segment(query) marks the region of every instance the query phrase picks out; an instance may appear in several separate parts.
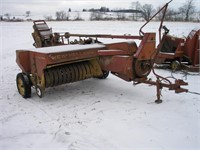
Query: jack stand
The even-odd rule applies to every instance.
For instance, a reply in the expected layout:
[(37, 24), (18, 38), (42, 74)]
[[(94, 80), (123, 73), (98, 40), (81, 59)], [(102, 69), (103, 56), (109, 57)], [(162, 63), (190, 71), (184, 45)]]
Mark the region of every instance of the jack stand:
[(162, 103), (162, 100), (160, 99), (161, 93), (161, 89), (162, 89), (158, 76), (156, 81), (157, 95), (157, 100), (155, 100), (155, 103), (158, 104)]

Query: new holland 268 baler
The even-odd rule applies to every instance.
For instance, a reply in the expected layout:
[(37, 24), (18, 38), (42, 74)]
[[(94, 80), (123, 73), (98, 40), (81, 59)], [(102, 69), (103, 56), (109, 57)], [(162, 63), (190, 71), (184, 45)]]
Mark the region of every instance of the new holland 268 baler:
[[(175, 90), (176, 93), (187, 92), (187, 90), (180, 87), (183, 85), (188, 85), (182, 80), (177, 80), (173, 83), (167, 79), (155, 74), (157, 79), (156, 81), (149, 80), (147, 77), (152, 70), (155, 58), (157, 54), (156, 43), (156, 33), (144, 33), (141, 28), (139, 36), (111, 35), (88, 35), (72, 34), (66, 33), (62, 35), (58, 33), (52, 33), (51, 29), (49, 29), (45, 21), (34, 21), (34, 33), (32, 34), (35, 41), (34, 45), (38, 48), (30, 49), (22, 49), (16, 51), (17, 63), (23, 72), (18, 74), (16, 80), (19, 93), (25, 98), (31, 97), (31, 87), (35, 87), (38, 96), (43, 97), (46, 88), (87, 79), (90, 78), (98, 78), (103, 79), (108, 76), (109, 72), (126, 81), (132, 81), (135, 83), (144, 83), (154, 85), (157, 87), (157, 103), (161, 103), (160, 95), (160, 91), (163, 87), (167, 87), (170, 90)], [(132, 42), (124, 42), (109, 44), (98, 43), (100, 42), (96, 38), (115, 38), (132, 39)], [(69, 38), (73, 36), (84, 37), (90, 37), (89, 39), (76, 41), (77, 42), (70, 42)], [(134, 39), (141, 40), (140, 44), (138, 46), (134, 41)], [(167, 9), (168, 2), (159, 12)], [(64, 37), (68, 41), (65, 45), (64, 41)], [(91, 39), (95, 37), (95, 39)]]

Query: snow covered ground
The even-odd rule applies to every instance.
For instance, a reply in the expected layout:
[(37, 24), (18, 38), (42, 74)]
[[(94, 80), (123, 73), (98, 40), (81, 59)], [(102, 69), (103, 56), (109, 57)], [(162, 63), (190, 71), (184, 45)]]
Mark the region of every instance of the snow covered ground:
[[(200, 150), (200, 96), (189, 93), (176, 94), (163, 88), (162, 93), (164, 102), (158, 105), (153, 102), (156, 98), (156, 87), (141, 84), (134, 87), (132, 83), (126, 82), (112, 75), (104, 80), (91, 79), (47, 89), (44, 98), (39, 99), (33, 90), (31, 99), (23, 99), (18, 93), (15, 82), (16, 75), (20, 70), (15, 61), (15, 50), (22, 48), (32, 48), (33, 41), (31, 36), (32, 30), (32, 22), (14, 23), (6, 23), (2, 22), (0, 25), (0, 119), (0, 150), (41, 150), (45, 149), (60, 150), (157, 150)], [(86, 22), (48, 22), (49, 26), (53, 27), (53, 31), (57, 31), (74, 33), (123, 34), (138, 34), (139, 27), (144, 23), (140, 22)], [(169, 23), (165, 23), (170, 30), (172, 34), (182, 37), (187, 35), (194, 28), (200, 25), (196, 23)], [(184, 79), (189, 83), (188, 89), (193, 92), (200, 92), (200, 74), (190, 74), (186, 77), (181, 72), (173, 74), (177, 77)], [(155, 32), (159, 23), (153, 23), (144, 30)], [(164, 76), (170, 76), (170, 70), (155, 70)], [(148, 77), (154, 77), (151, 73)]]

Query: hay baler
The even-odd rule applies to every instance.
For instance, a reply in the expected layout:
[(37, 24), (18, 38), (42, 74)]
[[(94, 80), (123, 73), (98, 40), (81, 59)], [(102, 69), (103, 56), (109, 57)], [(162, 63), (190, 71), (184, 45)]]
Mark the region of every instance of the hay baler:
[[(135, 42), (126, 42), (110, 44), (101, 44), (77, 45), (65, 45), (25, 50), (17, 50), (17, 63), (21, 68), (23, 73), (18, 74), (17, 79), (17, 83), (20, 94), (25, 98), (31, 97), (31, 85), (35, 86), (38, 96), (42, 97), (44, 92), (45, 88), (86, 79), (93, 77), (102, 78), (106, 78), (110, 71), (114, 74), (123, 79), (127, 81), (132, 81), (135, 79), (146, 77), (150, 73), (152, 64), (151, 64), (153, 56), (155, 52), (155, 33), (146, 33), (142, 39), (141, 45), (138, 48)], [(144, 52), (148, 50), (148, 53)]]
[[(167, 87), (170, 90), (175, 90), (176, 93), (187, 92), (187, 90), (180, 87), (183, 85), (188, 85), (182, 80), (175, 80), (175, 83), (172, 82), (158, 75), (153, 71), (157, 79), (156, 81), (149, 80), (147, 77), (153, 68), (154, 61), (157, 53), (156, 44), (156, 33), (144, 33), (141, 27), (140, 31), (140, 35), (136, 36), (114, 35), (79, 35), (66, 33), (65, 35), (53, 34), (50, 32), (51, 36), (47, 36), (49, 31), (40, 36), (39, 32), (34, 31), (33, 36), (36, 42), (35, 46), (40, 48), (16, 50), (16, 60), (19, 67), (21, 68), (22, 72), (18, 74), (16, 80), (19, 93), (25, 98), (31, 97), (31, 88), (34, 87), (38, 96), (43, 97), (46, 88), (87, 79), (90, 78), (97, 78), (104, 79), (108, 76), (109, 72), (126, 81), (132, 81), (137, 84), (144, 83), (157, 86), (157, 103), (163, 102), (160, 98), (161, 93), (160, 92), (163, 87)], [(94, 44), (84, 42), (82, 45), (81, 42), (71, 44), (69, 41), (69, 36), (88, 37), (96, 37)], [(123, 42), (108, 44), (99, 43), (97, 38), (115, 38), (132, 39), (132, 42)], [(140, 40), (140, 44), (138, 46), (134, 41), (135, 39)], [(158, 12), (167, 9), (168, 3)], [(60, 38), (54, 41), (55, 35), (59, 35)], [(67, 38), (68, 42), (69, 43), (65, 44), (63, 38)], [(43, 29), (46, 25), (42, 25)], [(40, 32), (44, 30), (41, 28)], [(163, 83), (164, 80), (168, 82)]]

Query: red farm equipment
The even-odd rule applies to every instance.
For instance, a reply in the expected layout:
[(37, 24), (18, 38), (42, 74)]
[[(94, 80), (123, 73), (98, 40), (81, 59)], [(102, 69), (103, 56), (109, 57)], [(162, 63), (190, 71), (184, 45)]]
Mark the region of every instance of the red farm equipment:
[(168, 64), (170, 65), (172, 70), (183, 69), (188, 71), (197, 72), (198, 72), (200, 67), (199, 65), (199, 61), (200, 41), (200, 29), (195, 29), (190, 32), (186, 39), (182, 38), (180, 38), (168, 35), (168, 31), (170, 31), (165, 27), (164, 26), (165, 31), (166, 31), (162, 38), (162, 39), (159, 45), (158, 44), (158, 49), (159, 53), (157, 58), (156, 61), (157, 64)]
[[(108, 76), (109, 72), (126, 81), (132, 81), (137, 84), (144, 83), (157, 86), (157, 103), (161, 103), (160, 94), (160, 90), (164, 87), (169, 88), (169, 90), (173, 90), (177, 93), (188, 91), (180, 87), (183, 85), (188, 85), (182, 80), (176, 79), (174, 84), (167, 79), (155, 74), (157, 79), (156, 81), (149, 80), (147, 77), (153, 68), (156, 56), (158, 52), (156, 45), (156, 33), (144, 33), (140, 28), (140, 35), (133, 36), (117, 35), (87, 35), (64, 33), (66, 34), (52, 33), (45, 21), (34, 21), (34, 33), (32, 34), (35, 40), (35, 46), (38, 48), (32, 49), (24, 49), (16, 51), (16, 60), (23, 73), (18, 73), (16, 80), (19, 93), (25, 98), (31, 97), (31, 87), (35, 87), (38, 96), (43, 97), (46, 88), (87, 79), (90, 78), (97, 78), (104, 79)], [(109, 44), (103, 44), (98, 41), (99, 38), (116, 38), (131, 39), (133, 42), (124, 42)], [(88, 39), (80, 40), (70, 41), (70, 37), (85, 37)], [(159, 12), (167, 9), (169, 3), (167, 3)], [(138, 46), (134, 41), (134, 39), (140, 40), (140, 44)], [(63, 39), (68, 39), (66, 44)]]

